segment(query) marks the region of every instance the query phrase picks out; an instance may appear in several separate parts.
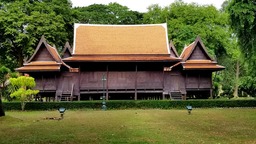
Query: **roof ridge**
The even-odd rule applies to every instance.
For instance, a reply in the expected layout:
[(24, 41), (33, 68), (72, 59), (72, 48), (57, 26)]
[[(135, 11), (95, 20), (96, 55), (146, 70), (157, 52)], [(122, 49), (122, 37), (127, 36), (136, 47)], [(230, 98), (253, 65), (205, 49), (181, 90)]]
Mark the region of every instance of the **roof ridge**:
[(74, 27), (76, 28), (80, 26), (105, 26), (114, 27), (112, 26), (122, 27), (123, 25), (123, 27), (138, 26), (163, 26), (167, 25), (167, 23), (163, 23), (153, 24), (88, 24), (78, 23), (74, 23)]

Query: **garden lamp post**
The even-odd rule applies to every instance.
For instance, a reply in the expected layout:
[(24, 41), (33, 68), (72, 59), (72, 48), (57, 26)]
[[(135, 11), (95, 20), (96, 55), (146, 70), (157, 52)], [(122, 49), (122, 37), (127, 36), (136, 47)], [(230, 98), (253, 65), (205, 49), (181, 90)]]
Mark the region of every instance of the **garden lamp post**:
[(61, 107), (61, 108), (58, 109), (58, 111), (59, 111), (61, 115), (61, 119), (63, 119), (63, 116), (65, 112), (66, 108)]
[(101, 90), (103, 90), (103, 94), (102, 99), (103, 100), (102, 103), (102, 110), (106, 111), (105, 110), (107, 109), (106, 102), (105, 89), (105, 81), (107, 80), (105, 76), (105, 73), (103, 73), (102, 78), (103, 89)]
[(188, 114), (191, 114), (192, 108), (193, 107), (189, 105), (185, 107), (187, 108), (188, 111)]

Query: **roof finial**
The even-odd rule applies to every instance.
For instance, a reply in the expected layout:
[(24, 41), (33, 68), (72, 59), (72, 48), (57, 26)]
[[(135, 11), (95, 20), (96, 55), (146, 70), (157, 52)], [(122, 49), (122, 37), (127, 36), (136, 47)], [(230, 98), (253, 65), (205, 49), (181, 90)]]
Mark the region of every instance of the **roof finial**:
[(71, 47), (68, 41), (65, 43), (64, 49), (66, 47), (71, 48)]

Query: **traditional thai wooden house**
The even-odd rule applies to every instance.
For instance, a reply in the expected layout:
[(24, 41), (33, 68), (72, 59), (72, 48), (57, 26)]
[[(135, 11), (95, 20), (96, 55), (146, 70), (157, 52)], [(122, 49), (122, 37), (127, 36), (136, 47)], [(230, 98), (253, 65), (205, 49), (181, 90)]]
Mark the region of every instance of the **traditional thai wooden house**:
[(60, 58), (56, 49), (48, 44), (43, 36), (30, 60), (22, 66), (16, 70), (22, 73), (27, 73), (35, 78), (37, 84), (36, 88), (40, 90), (40, 95), (44, 97), (50, 97), (56, 100), (98, 100), (104, 93), (107, 100), (115, 100), (119, 99), (124, 100), (132, 99), (136, 100), (141, 99), (186, 99), (186, 96), (193, 96), (197, 98), (208, 98), (212, 92), (212, 72), (224, 69), (224, 67), (219, 65), (209, 56), (199, 36), (194, 42), (184, 49), (181, 55), (179, 56), (172, 42), (168, 43), (167, 28), (166, 24), (140, 25), (102, 25), (80, 24), (75, 24), (74, 31), (74, 38), (73, 51), (67, 42)]

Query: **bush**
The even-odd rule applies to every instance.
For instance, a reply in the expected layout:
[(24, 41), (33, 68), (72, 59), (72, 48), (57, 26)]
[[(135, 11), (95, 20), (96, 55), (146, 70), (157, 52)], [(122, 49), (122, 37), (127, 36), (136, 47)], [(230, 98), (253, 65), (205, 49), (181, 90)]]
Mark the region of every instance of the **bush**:
[[(149, 100), (141, 101), (126, 101), (122, 100), (124, 101), (106, 101), (107, 109), (169, 109), (173, 108), (180, 109), (184, 109), (187, 105), (191, 105), (194, 108), (204, 108), (223, 107), (227, 108), (232, 107), (256, 107), (256, 100), (199, 100), (175, 101), (161, 100), (147, 101)], [(64, 107), (68, 109), (96, 109), (100, 110), (102, 105), (102, 101), (76, 101), (74, 102), (28, 102), (26, 106), (26, 110), (50, 110), (57, 109), (60, 107)], [(5, 110), (20, 110), (20, 102), (4, 102), (3, 105)]]

